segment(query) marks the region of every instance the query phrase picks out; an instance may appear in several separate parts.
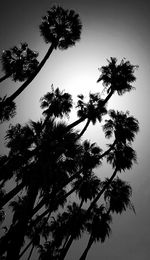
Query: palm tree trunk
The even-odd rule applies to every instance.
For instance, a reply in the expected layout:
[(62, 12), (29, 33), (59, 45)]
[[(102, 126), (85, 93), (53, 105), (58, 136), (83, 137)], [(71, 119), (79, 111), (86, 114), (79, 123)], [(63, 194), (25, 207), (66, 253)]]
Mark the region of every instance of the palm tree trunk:
[(97, 195), (93, 200), (90, 205), (89, 208), (88, 208), (86, 213), (88, 214), (99, 199), (104, 192), (105, 190), (110, 184), (115, 177), (118, 171), (118, 169), (116, 168), (113, 173), (111, 177), (110, 178), (107, 183)]
[(113, 148), (115, 147), (116, 141), (117, 140), (115, 140), (108, 150), (107, 150), (103, 153), (101, 154), (100, 159), (101, 159), (110, 153)]
[(6, 74), (0, 78), (0, 83), (8, 78), (9, 78), (10, 75), (8, 74)]
[(33, 243), (33, 239), (32, 239), (23, 250), (20, 254), (18, 259), (20, 259), (28, 249), (32, 244)]
[(94, 241), (93, 236), (91, 235), (88, 242), (87, 246), (83, 253), (79, 259), (80, 260), (85, 260), (90, 249)]
[(0, 208), (1, 208), (7, 203), (16, 195), (18, 194), (18, 192), (22, 190), (25, 186), (24, 182), (21, 183), (14, 188), (14, 189), (9, 192), (3, 197), (2, 198), (0, 202)]
[(22, 84), (20, 88), (15, 91), (11, 96), (7, 98), (5, 102), (8, 103), (12, 102), (15, 99), (21, 94), (26, 87), (30, 84), (40, 71), (50, 56), (52, 52), (56, 47), (53, 43), (52, 43), (47, 52), (45, 56), (38, 66), (36, 71)]
[(59, 260), (64, 260), (67, 253), (70, 247), (71, 246), (74, 239), (74, 238), (71, 234), (71, 236), (68, 242), (67, 243), (66, 247), (63, 249), (62, 253), (59, 258)]
[(30, 260), (31, 257), (34, 249), (34, 244), (33, 244), (30, 252), (27, 260)]
[(23, 244), (26, 231), (29, 219), (30, 219), (32, 210), (37, 197), (38, 191), (37, 187), (33, 186), (31, 187), (30, 188), (28, 194), (28, 199), (27, 201), (28, 205), (29, 206), (25, 205), (26, 209), (26, 215), (25, 215), (18, 221), (16, 225), (13, 226), (11, 235), (9, 238), (10, 243), (7, 243), (7, 248), (4, 250), (7, 251), (7, 255), (6, 260), (8, 260), (15, 259), (15, 260), (19, 259), (19, 256), (20, 250)]
[(84, 117), (80, 118), (74, 122), (68, 125), (65, 132), (68, 131), (79, 124), (83, 122), (86, 118), (87, 117)]
[(114, 93), (114, 90), (111, 90), (110, 92), (104, 100), (103, 103), (103, 105), (105, 105)]
[(90, 119), (88, 119), (84, 127), (78, 136), (79, 139), (83, 134), (84, 134), (88, 127), (90, 123)]

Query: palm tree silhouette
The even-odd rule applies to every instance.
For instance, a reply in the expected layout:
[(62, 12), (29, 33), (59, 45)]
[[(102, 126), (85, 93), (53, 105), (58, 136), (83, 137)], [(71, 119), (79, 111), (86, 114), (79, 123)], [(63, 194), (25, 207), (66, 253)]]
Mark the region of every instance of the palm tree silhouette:
[(8, 121), (16, 115), (16, 104), (12, 101), (11, 101), (8, 103), (6, 103), (7, 98), (5, 95), (2, 99), (0, 96), (0, 123), (3, 123), (4, 121)]
[(40, 100), (41, 102), (41, 108), (44, 109), (43, 114), (45, 118), (45, 120), (44, 124), (46, 124), (50, 117), (55, 117), (63, 118), (63, 116), (67, 116), (68, 117), (70, 112), (73, 105), (73, 101), (71, 96), (70, 94), (65, 92), (65, 93), (58, 88), (54, 89), (53, 84), (51, 87), (51, 92), (46, 93)]
[[(132, 195), (132, 189), (130, 185), (126, 182), (117, 177), (112, 182), (107, 188), (104, 193), (104, 198), (106, 202), (108, 208), (108, 212), (110, 212), (114, 213), (115, 212), (120, 214), (128, 208), (133, 210), (135, 212), (134, 208), (130, 200), (130, 199)], [(105, 180), (104, 185), (107, 183), (108, 179)]]
[(21, 43), (19, 48), (16, 46), (15, 46), (9, 50), (6, 50), (2, 52), (1, 60), (2, 62), (2, 70), (3, 70), (5, 74), (4, 76), (0, 78), (0, 82), (1, 82), (11, 76), (14, 81), (23, 81), (27, 79), (34, 73), (37, 68), (39, 64), (38, 59), (37, 61), (38, 53), (34, 51), (33, 51), (29, 48), (27, 43)]
[(79, 207), (79, 211), (77, 215), (75, 216), (75, 220), (74, 222), (76, 223), (75, 228), (75, 230), (71, 232), (69, 233), (62, 251), (60, 259), (64, 259), (74, 239), (76, 239), (76, 237), (74, 233), (76, 232), (76, 230), (82, 228), (82, 225), (86, 225), (85, 224), (86, 221), (80, 221), (78, 220), (83, 218), (82, 217), (80, 214), (80, 210), (82, 207), (84, 202), (87, 202), (88, 200), (92, 200), (97, 194), (100, 189), (100, 185), (101, 183), (99, 179), (93, 174), (90, 172), (89, 172), (85, 174), (83, 178), (80, 178), (72, 185), (78, 188), (76, 188), (76, 193), (77, 193), (79, 198), (81, 201)]
[(107, 66), (102, 66), (100, 70), (101, 74), (97, 82), (103, 81), (103, 84), (104, 86), (107, 91), (108, 95), (105, 100), (106, 103), (108, 100), (112, 95), (115, 91), (119, 94), (117, 95), (122, 95), (127, 92), (128, 92), (135, 88), (132, 85), (132, 84), (136, 79), (135, 75), (134, 74), (136, 68), (137, 70), (138, 66), (137, 65), (133, 65), (128, 61), (127, 61), (124, 59), (121, 60), (120, 64), (117, 64), (117, 59), (112, 57), (111, 56), (110, 60), (107, 60), (108, 64)]
[(112, 220), (111, 216), (107, 213), (105, 208), (102, 204), (100, 207), (95, 207), (94, 209), (92, 221), (88, 222), (87, 225), (87, 229), (90, 234), (91, 234), (86, 248), (80, 258), (80, 260), (85, 260), (90, 249), (93, 243), (98, 241), (100, 240), (102, 244), (105, 241), (106, 237), (109, 237), (111, 231), (110, 224)]
[(84, 102), (84, 96), (82, 95), (78, 95), (79, 101), (78, 99), (77, 105), (78, 111), (77, 113), (79, 117), (84, 119), (87, 118), (87, 122), (85, 126), (81, 132), (80, 131), (79, 137), (81, 137), (87, 129), (91, 121), (95, 126), (97, 119), (100, 123), (102, 119), (102, 116), (106, 114), (107, 112), (107, 111), (103, 103), (103, 101), (98, 93), (94, 94), (90, 93), (89, 96), (89, 102), (87, 103)]
[(79, 41), (82, 27), (79, 17), (78, 13), (77, 15), (73, 10), (66, 10), (59, 6), (53, 6), (48, 12), (47, 10), (47, 15), (42, 18), (42, 22), (40, 26), (40, 31), (42, 36), (43, 36), (46, 43), (51, 44), (46, 54), (38, 66), (34, 73), (25, 81), (21, 87), (14, 92), (11, 96), (7, 98), (6, 103), (9, 103), (13, 101), (17, 96), (21, 94), (24, 89), (29, 85), (39, 72), (42, 68), (50, 56), (54, 49), (59, 49), (63, 50), (75, 45), (76, 41)]
[[(126, 182), (122, 180), (117, 177), (109, 184), (104, 192), (104, 198), (106, 202), (106, 205), (107, 209), (103, 207), (103, 205), (98, 208), (98, 211), (102, 209), (104, 212), (105, 220), (106, 222), (104, 222), (102, 228), (101, 225), (101, 218), (100, 220), (101, 214), (96, 214), (96, 219), (94, 215), (93, 222), (88, 227), (89, 233), (91, 234), (86, 248), (80, 258), (80, 260), (85, 260), (90, 249), (93, 243), (100, 240), (104, 243), (106, 236), (109, 236), (110, 232), (110, 228), (108, 224), (108, 223), (111, 219), (110, 215), (111, 211), (112, 213), (117, 212), (115, 213), (120, 214), (128, 208), (133, 210), (134, 211), (135, 211), (133, 206), (130, 200), (130, 198), (132, 195), (132, 189), (130, 185)], [(103, 185), (106, 185), (109, 180), (110, 179), (106, 179), (103, 183)]]
[(110, 110), (109, 113), (110, 119), (106, 120), (104, 125), (103, 128), (105, 135), (106, 138), (110, 138), (114, 134), (115, 137), (118, 143), (124, 143), (129, 142), (129, 143), (133, 142), (136, 134), (139, 130), (139, 124), (137, 119), (130, 115), (128, 111), (126, 113), (112, 110)]

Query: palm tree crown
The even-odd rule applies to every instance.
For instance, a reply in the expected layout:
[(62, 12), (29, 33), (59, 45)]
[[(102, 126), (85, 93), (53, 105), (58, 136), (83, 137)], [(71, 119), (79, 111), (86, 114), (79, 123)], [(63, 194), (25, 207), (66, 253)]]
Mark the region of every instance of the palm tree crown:
[(101, 122), (102, 118), (102, 116), (106, 114), (107, 112), (106, 108), (103, 105), (103, 101), (100, 97), (99, 93), (90, 93), (89, 96), (89, 101), (87, 104), (84, 100), (84, 96), (82, 95), (78, 95), (79, 100), (78, 100), (77, 104), (78, 112), (77, 112), (79, 117), (84, 118), (88, 118), (94, 125), (98, 119), (99, 122)]
[(111, 119), (105, 120), (105, 125), (104, 123), (103, 129), (107, 138), (109, 138), (114, 134), (117, 141), (122, 143), (126, 143), (126, 141), (131, 142), (133, 142), (135, 135), (139, 130), (138, 120), (132, 116), (130, 116), (128, 110), (126, 113), (112, 110), (110, 110), (109, 113), (109, 115)]
[(38, 55), (38, 53), (34, 51), (33, 51), (29, 48), (27, 43), (21, 43), (19, 48), (15, 46), (9, 50), (7, 50), (3, 51), (1, 58), (2, 64), (2, 68), (6, 75), (11, 76), (12, 76), (13, 80), (15, 81), (20, 80), (18, 81), (23, 81), (29, 78), (37, 68), (37, 67), (39, 63), (37, 59)]
[(53, 84), (51, 87), (51, 92), (49, 92), (40, 99), (41, 103), (41, 108), (44, 109), (43, 114), (44, 115), (48, 117), (49, 117), (53, 116), (62, 118), (64, 115), (69, 116), (70, 110), (71, 112), (72, 104), (72, 99), (71, 95), (65, 92), (59, 90), (59, 88), (54, 89)]
[[(120, 213), (120, 214), (128, 208), (132, 209), (134, 210), (133, 206), (130, 200), (130, 198), (132, 195), (132, 189), (130, 185), (126, 182), (117, 177), (117, 178), (113, 180), (109, 186), (107, 188), (104, 193), (104, 197), (107, 203), (109, 204), (108, 207), (112, 212)], [(106, 181), (107, 183), (107, 178)]]
[(111, 61), (107, 60), (108, 61), (108, 65), (106, 66), (102, 66), (100, 70), (101, 71), (101, 75), (97, 81), (98, 82), (103, 81), (103, 84), (106, 88), (108, 93), (111, 91), (117, 91), (118, 95), (121, 95), (132, 90), (133, 88), (132, 84), (136, 79), (136, 78), (134, 74), (135, 69), (139, 66), (131, 65), (132, 64), (128, 61), (127, 61), (124, 59), (121, 60), (120, 64), (117, 64), (117, 59), (111, 57), (110, 60)]
[(74, 45), (76, 41), (80, 40), (80, 36), (82, 27), (79, 17), (78, 13), (77, 15), (73, 10), (64, 10), (62, 7), (58, 6), (53, 6), (48, 12), (47, 10), (47, 15), (43, 17), (42, 22), (40, 26), (41, 35), (43, 36), (46, 43), (52, 43), (54, 44), (56, 48), (62, 49), (66, 49)]

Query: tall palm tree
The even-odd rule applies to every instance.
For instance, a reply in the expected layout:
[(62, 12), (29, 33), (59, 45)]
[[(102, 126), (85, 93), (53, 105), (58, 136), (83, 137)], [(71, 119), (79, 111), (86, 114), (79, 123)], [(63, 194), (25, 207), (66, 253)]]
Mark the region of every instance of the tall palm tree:
[[(76, 239), (75, 233), (78, 228), (80, 231), (80, 226), (84, 225), (84, 220), (82, 223), (82, 217), (80, 214), (80, 210), (82, 207), (84, 202), (86, 202), (89, 200), (91, 200), (96, 196), (100, 189), (101, 183), (99, 179), (90, 171), (85, 173), (84, 174), (83, 178), (80, 178), (74, 182), (73, 186), (76, 187), (76, 192), (81, 200), (79, 207), (79, 211), (77, 215), (75, 217), (75, 230), (71, 233), (69, 233), (64, 247), (63, 248), (61, 256), (61, 259), (65, 259), (64, 258), (68, 251), (74, 239)], [(78, 220), (80, 219), (81, 221)]]
[(39, 72), (42, 68), (50, 56), (54, 49), (59, 49), (63, 50), (75, 45), (76, 41), (79, 41), (82, 27), (79, 17), (80, 16), (73, 11), (74, 10), (66, 10), (59, 6), (53, 6), (48, 12), (47, 10), (47, 15), (42, 18), (42, 22), (40, 26), (40, 31), (46, 43), (50, 44), (50, 46), (46, 54), (42, 60), (33, 74), (25, 81), (21, 87), (14, 92), (11, 96), (6, 99), (6, 103), (8, 103), (14, 100), (17, 96), (21, 94), (24, 89), (29, 85)]
[(11, 76), (14, 81), (23, 81), (27, 79), (34, 73), (37, 68), (39, 64), (38, 59), (37, 61), (38, 53), (34, 51), (33, 51), (29, 48), (27, 43), (21, 43), (19, 48), (16, 46), (15, 46), (9, 50), (6, 50), (2, 52), (1, 60), (2, 62), (2, 70), (3, 70), (5, 74), (4, 76), (0, 78), (0, 82)]

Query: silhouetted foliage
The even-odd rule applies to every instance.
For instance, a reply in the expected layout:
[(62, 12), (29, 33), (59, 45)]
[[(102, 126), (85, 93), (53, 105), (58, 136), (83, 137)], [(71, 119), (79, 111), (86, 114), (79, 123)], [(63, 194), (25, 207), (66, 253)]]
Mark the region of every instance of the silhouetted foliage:
[[(102, 66), (98, 82), (102, 81), (103, 89), (100, 93), (89, 93), (89, 100), (85, 101), (84, 95), (80, 94), (75, 108), (77, 112), (77, 120), (72, 123), (69, 122), (69, 117), (74, 104), (72, 97), (69, 93), (53, 87), (40, 99), (41, 107), (43, 111), (42, 118), (36, 122), (32, 120), (22, 126), (19, 122), (14, 125), (10, 124), (5, 134), (5, 144), (9, 151), (7, 155), (0, 155), (0, 223), (4, 232), (0, 240), (0, 259), (19, 259), (28, 251), (28, 260), (32, 258), (36, 249), (36, 258), (43, 260), (51, 259), (64, 260), (74, 240), (80, 239), (86, 232), (89, 236), (89, 241), (79, 260), (85, 260), (92, 245), (96, 242), (104, 243), (111, 233), (111, 226), (113, 213), (119, 214), (128, 209), (135, 211), (131, 201), (132, 191), (130, 184), (120, 179), (117, 175), (123, 171), (130, 170), (136, 161), (136, 151), (131, 147), (139, 128), (139, 121), (127, 112), (106, 109), (107, 102), (115, 92), (121, 95), (134, 89), (133, 84), (136, 79), (134, 73), (137, 67), (124, 59), (119, 63), (116, 58), (111, 57), (106, 66)], [(0, 98), (0, 122), (9, 121), (16, 114), (16, 106), (13, 100), (27, 87), (40, 71), (54, 49), (67, 49), (79, 41), (82, 27), (79, 16), (72, 10), (66, 10), (59, 6), (53, 6), (42, 19), (40, 31), (46, 43), (50, 44), (48, 51), (41, 62), (37, 61), (38, 53), (29, 49), (27, 43), (21, 43), (20, 48), (14, 47), (2, 53), (2, 68), (6, 75), (2, 77), (0, 81), (10, 77), (15, 81), (26, 81), (9, 97)], [(105, 151), (97, 144), (83, 138), (90, 123), (94, 125), (98, 123), (102, 124), (102, 129), (106, 138), (110, 140)], [(113, 173), (109, 178), (102, 179), (101, 173), (96, 174), (95, 169), (99, 170), (105, 157), (104, 163), (110, 163)], [(9, 225), (4, 221), (9, 206), (11, 213), (11, 219)], [(86, 120), (85, 126), (79, 130), (73, 129)], [(7, 187), (8, 182), (12, 183), (11, 188)], [(102, 94), (106, 95), (102, 99)]]
[(39, 63), (37, 59), (38, 55), (38, 53), (34, 51), (33, 51), (29, 48), (27, 43), (21, 43), (19, 48), (16, 46), (15, 46), (9, 50), (6, 50), (2, 52), (1, 59), (2, 65), (2, 69), (7, 76), (12, 78), (15, 81), (23, 81), (29, 78), (37, 68), (37, 67)]

